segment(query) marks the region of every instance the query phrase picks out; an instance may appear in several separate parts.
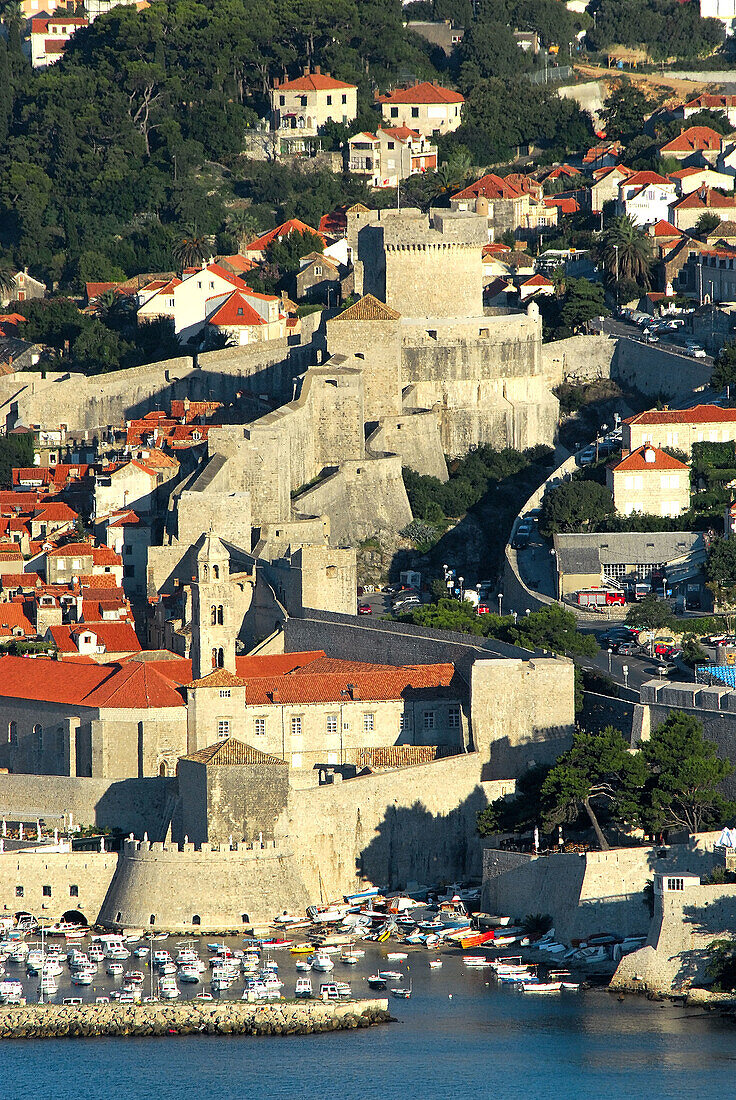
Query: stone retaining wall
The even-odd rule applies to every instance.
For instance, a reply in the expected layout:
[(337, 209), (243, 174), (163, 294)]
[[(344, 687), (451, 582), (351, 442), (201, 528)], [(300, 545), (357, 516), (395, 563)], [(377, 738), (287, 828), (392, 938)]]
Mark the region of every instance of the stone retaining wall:
[(282, 1002), (263, 1004), (223, 1001), (219, 1002), (151, 1003), (133, 1005), (109, 1004), (7, 1006), (0, 1008), (0, 1038), (49, 1038), (113, 1036), (156, 1036), (196, 1034), (271, 1035), (305, 1034), (367, 1027), (389, 1021), (388, 999), (370, 1000)]

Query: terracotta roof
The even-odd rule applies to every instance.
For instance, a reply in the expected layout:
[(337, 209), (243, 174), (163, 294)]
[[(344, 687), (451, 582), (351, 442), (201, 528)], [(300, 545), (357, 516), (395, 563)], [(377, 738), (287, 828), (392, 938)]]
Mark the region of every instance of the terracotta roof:
[(33, 519), (49, 521), (73, 521), (78, 518), (78, 514), (65, 503), (58, 501), (44, 503), (33, 510)]
[[(252, 241), (248, 245), (246, 250), (249, 252), (254, 251), (265, 251), (272, 242), (283, 237), (288, 235), (293, 232), (297, 232), (303, 235), (306, 231), (321, 237), (319, 233), (310, 226), (296, 218), (292, 218)], [(322, 238), (324, 244), (328, 243)]]
[(114, 574), (86, 574), (80, 575), (78, 579), (80, 588), (85, 588), (101, 590), (105, 590), (116, 589), (122, 593), (123, 590), (118, 588), (118, 581)]
[(326, 658), (290, 675), (259, 677), (249, 677), (246, 686), (246, 697), (248, 704), (261, 705), (288, 703), (303, 704), (325, 702), (400, 700), (407, 692), (413, 690), (448, 688), (455, 673), (453, 664), (441, 664), (400, 667), (364, 664), (354, 662), (336, 661), (332, 666)]
[(721, 95), (703, 94), (691, 100), (682, 105), (687, 109), (700, 110), (726, 110), (727, 108), (736, 106), (736, 96), (732, 95)]
[(716, 150), (720, 151), (722, 135), (708, 126), (694, 126), (686, 129), (670, 141), (660, 147), (660, 152), (664, 154), (676, 152), (687, 152), (707, 150)]
[(27, 616), (23, 601), (15, 601), (0, 603), (0, 637), (6, 637), (13, 636), (14, 630), (22, 630), (24, 636), (36, 636), (37, 631)]
[[(635, 450), (615, 464), (611, 464), (610, 468), (615, 472), (679, 470), (688, 471), (688, 466), (656, 447), (648, 443)], [(647, 451), (654, 452), (654, 461), (647, 462), (644, 456)]]
[(610, 174), (615, 173), (620, 175), (625, 178), (629, 177), (635, 174), (633, 170), (622, 164), (612, 166), (608, 166), (593, 170), (592, 174), (593, 180), (597, 183), (607, 178)]
[[(324, 657), (324, 651), (319, 650), (282, 654), (246, 656), (236, 656), (236, 674), (246, 680), (252, 676), (285, 675)], [(141, 655), (129, 659), (145, 662), (150, 667), (154, 668), (163, 676), (180, 686), (186, 685), (192, 681), (192, 660), (175, 656), (143, 651)]]
[(219, 308), (214, 311), (208, 318), (208, 324), (215, 326), (247, 326), (264, 325), (268, 323), (253, 307), (247, 300), (244, 294), (239, 291), (234, 291)]
[(521, 280), (520, 285), (524, 287), (537, 286), (554, 286), (553, 282), (541, 274), (537, 274)]
[(131, 709), (171, 708), (184, 706), (183, 699), (170, 682), (153, 669), (141, 664), (132, 662), (124, 664), (67, 663), (48, 659), (7, 656), (0, 658), (0, 692), (4, 697), (67, 704), (94, 708)]
[(106, 652), (113, 654), (128, 654), (141, 651), (141, 646), (133, 628), (129, 623), (122, 621), (86, 622), (78, 624), (53, 625), (48, 628), (60, 653), (78, 653), (81, 637), (86, 634), (95, 634), (98, 644), (104, 646)]
[(736, 197), (732, 195), (725, 196), (711, 188), (704, 186), (692, 192), (675, 203), (674, 208), (678, 210), (685, 209), (730, 208), (736, 207)]
[(716, 405), (699, 404), (691, 408), (682, 410), (676, 409), (656, 409), (648, 410), (626, 419), (624, 422), (628, 424), (656, 425), (669, 424), (736, 423), (736, 409), (720, 407)]
[(15, 588), (27, 588), (32, 589), (40, 585), (40, 579), (39, 574), (32, 572), (27, 573), (11, 574), (6, 573), (0, 576), (0, 588), (4, 589)]
[(409, 88), (396, 90), (379, 98), (381, 103), (398, 104), (460, 104), (465, 102), (464, 97), (459, 93), (430, 82), (421, 82)]
[(642, 187), (655, 184), (658, 185), (667, 185), (671, 183), (667, 178), (653, 171), (643, 170), (634, 173), (623, 180), (621, 185), (628, 188), (632, 186), (638, 187)]
[(312, 91), (339, 89), (357, 89), (357, 86), (336, 79), (327, 74), (314, 72), (291, 80), (286, 80), (275, 86), (275, 90)]
[(187, 684), (187, 688), (220, 688), (241, 687), (245, 686), (245, 681), (234, 675), (224, 668), (220, 668), (201, 678), (194, 680)]
[(371, 294), (366, 294), (354, 304), (335, 317), (335, 321), (387, 321), (398, 320), (402, 316), (398, 312), (379, 300)]
[(522, 191), (513, 184), (509, 184), (501, 177), (493, 173), (487, 173), (484, 177), (453, 195), (451, 199), (469, 198), (481, 196), (491, 199), (509, 199), (521, 197)]
[(418, 140), (421, 136), (419, 132), (403, 125), (398, 127), (379, 127), (378, 130), (399, 141), (405, 141), (409, 139)]
[(10, 542), (6, 543), (0, 543), (0, 560), (5, 560), (7, 561), (14, 560), (21, 561), (23, 556), (20, 546), (14, 542)]
[(670, 222), (660, 219), (649, 230), (650, 234), (655, 237), (679, 237), (683, 236), (682, 231), (678, 229)]
[(233, 765), (272, 765), (287, 766), (287, 762), (282, 759), (260, 751), (233, 738), (222, 741), (181, 758), (185, 760), (214, 766)]

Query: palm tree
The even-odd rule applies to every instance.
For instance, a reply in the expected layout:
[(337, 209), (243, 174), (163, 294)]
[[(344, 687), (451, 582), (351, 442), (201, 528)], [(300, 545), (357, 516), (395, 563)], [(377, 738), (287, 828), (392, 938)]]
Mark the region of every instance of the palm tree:
[(16, 276), (10, 267), (5, 263), (0, 266), (0, 301), (11, 300), (14, 298), (16, 290)]
[(210, 240), (208, 236), (200, 233), (197, 226), (186, 227), (180, 240), (176, 242), (172, 251), (174, 257), (180, 265), (182, 269), (199, 264), (210, 255)]
[(455, 151), (448, 160), (441, 165), (437, 172), (437, 177), (440, 184), (442, 193), (448, 193), (457, 189), (463, 184), (469, 175), (472, 167), (470, 153), (462, 148)]
[(246, 207), (237, 207), (228, 212), (226, 219), (226, 226), (228, 230), (238, 241), (239, 252), (243, 253), (248, 243), (257, 234), (257, 228), (254, 217)]
[(628, 215), (623, 215), (614, 219), (601, 237), (600, 250), (609, 281), (616, 282), (623, 278), (632, 280), (647, 289), (650, 284), (650, 267), (652, 260), (650, 241), (646, 234), (638, 227)]

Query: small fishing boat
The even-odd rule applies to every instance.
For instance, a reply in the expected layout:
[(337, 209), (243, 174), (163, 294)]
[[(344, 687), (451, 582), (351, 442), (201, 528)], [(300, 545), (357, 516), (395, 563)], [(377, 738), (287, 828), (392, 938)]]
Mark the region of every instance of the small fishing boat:
[(200, 982), (200, 976), (198, 971), (196, 968), (189, 966), (182, 966), (179, 972), (178, 977), (181, 982), (195, 984)]
[(378, 973), (380, 977), (388, 981), (401, 980), (403, 977), (402, 973), (397, 971), (379, 971)]
[(210, 992), (202, 991), (197, 993), (195, 999), (202, 1001), (214, 1001), (214, 997)]
[(106, 965), (106, 973), (111, 976), (116, 977), (124, 974), (125, 969), (122, 963), (118, 962), (111, 962)]
[(396, 987), (391, 989), (390, 991), (393, 996), (406, 999), (410, 998), (412, 994), (411, 982), (409, 987)]
[(335, 982), (336, 987), (340, 998), (346, 999), (351, 997), (351, 987), (349, 983), (343, 982)]
[(378, 974), (373, 974), (366, 979), (370, 987), (374, 989), (386, 989), (386, 979)]
[(308, 972), (311, 970), (311, 966), (309, 962), (305, 959), (298, 959), (295, 965), (296, 970), (300, 972)]
[(485, 956), (463, 956), (463, 962), (466, 967), (475, 968), (482, 968), (491, 966), (491, 961)]
[(560, 992), (562, 988), (562, 982), (556, 982), (526, 981), (522, 983), (522, 989), (524, 993), (531, 993), (544, 995), (549, 994), (555, 994)]
[(170, 976), (164, 976), (159, 979), (159, 998), (166, 1000), (173, 1000), (180, 996), (180, 992), (174, 978)]
[(386, 956), (389, 961), (399, 961), (407, 959), (408, 957), (407, 953), (397, 952), (391, 952)]
[(310, 954), (314, 952), (314, 944), (307, 942), (302, 942), (291, 946), (290, 950), (290, 954), (297, 955)]
[(441, 959), (429, 959), (429, 967), (432, 969), (437, 969), (441, 968), (443, 964)]
[(312, 997), (313, 995), (311, 980), (308, 978), (296, 978), (295, 993), (295, 997), (301, 999), (307, 999)]
[(580, 982), (575, 980), (569, 971), (565, 970), (551, 970), (548, 974), (548, 981), (553, 982), (561, 981), (562, 985), (562, 990), (579, 992), (580, 986)]

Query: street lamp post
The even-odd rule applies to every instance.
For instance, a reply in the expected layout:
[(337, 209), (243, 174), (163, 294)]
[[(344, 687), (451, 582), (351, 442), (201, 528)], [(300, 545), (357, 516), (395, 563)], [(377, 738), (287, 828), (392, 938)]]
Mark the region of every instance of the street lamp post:
[(608, 671), (610, 677), (612, 668), (612, 650), (610, 647), (607, 649), (608, 659)]
[(459, 596), (460, 601), (462, 602), (464, 598), (464, 577), (460, 576), (458, 577), (459, 591), (460, 595)]
[(622, 671), (624, 678), (624, 684), (626, 690), (628, 686), (628, 679), (629, 667), (625, 663), (622, 667)]
[(503, 594), (499, 592), (497, 596), (498, 602), (498, 612), (500, 618), (502, 615), (502, 604)]

